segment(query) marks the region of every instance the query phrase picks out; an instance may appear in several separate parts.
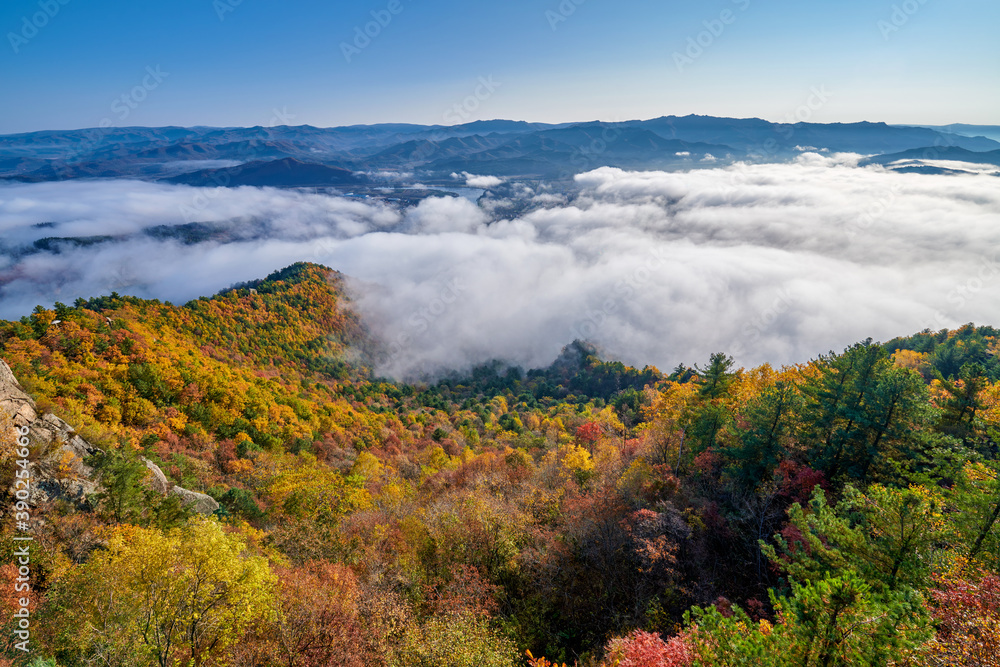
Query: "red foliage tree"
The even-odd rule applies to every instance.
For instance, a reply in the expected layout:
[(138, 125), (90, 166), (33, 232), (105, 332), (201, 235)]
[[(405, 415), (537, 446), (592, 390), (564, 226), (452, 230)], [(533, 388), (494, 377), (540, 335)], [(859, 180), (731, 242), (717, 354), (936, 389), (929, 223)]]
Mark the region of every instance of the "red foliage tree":
[(938, 576), (938, 588), (931, 592), (930, 607), (938, 632), (929, 649), (934, 664), (995, 666), (1000, 665), (1000, 576), (978, 572), (961, 576)]
[(346, 566), (325, 562), (312, 562), (299, 567), (275, 569), (281, 580), (280, 607), (276, 619), (257, 628), (232, 652), (229, 663), (243, 665), (284, 665), (288, 667), (324, 667), (328, 665), (341, 665), (347, 667), (363, 667), (369, 663), (365, 638), (359, 618), (358, 599), (360, 595), (354, 574)]
[(802, 504), (808, 501), (813, 491), (814, 487), (818, 485), (826, 491), (831, 490), (824, 474), (805, 465), (787, 459), (780, 462), (775, 476), (778, 482), (778, 490), (780, 494), (788, 498), (794, 503)]
[(597, 441), (600, 437), (602, 432), (600, 424), (594, 421), (589, 421), (577, 428), (576, 436), (579, 440), (588, 444), (589, 445)]
[(686, 667), (693, 664), (695, 654), (684, 635), (675, 636), (665, 642), (658, 634), (637, 630), (626, 636), (612, 639), (606, 647), (607, 657), (604, 664), (620, 667)]

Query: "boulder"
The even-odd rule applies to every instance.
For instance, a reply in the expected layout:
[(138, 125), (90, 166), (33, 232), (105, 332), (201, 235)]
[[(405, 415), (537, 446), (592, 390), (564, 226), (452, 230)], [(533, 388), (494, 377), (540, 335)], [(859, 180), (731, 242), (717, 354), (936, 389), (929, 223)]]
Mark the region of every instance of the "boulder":
[(170, 492), (175, 495), (179, 496), (185, 505), (191, 506), (197, 512), (203, 514), (211, 514), (220, 508), (219, 503), (211, 497), (205, 494), (191, 491), (175, 485)]
[(150, 460), (143, 458), (145, 464), (151, 473), (147, 478), (146, 483), (152, 490), (165, 495), (169, 493), (179, 496), (184, 504), (202, 514), (211, 514), (221, 507), (212, 497), (205, 494), (191, 491), (175, 485), (169, 481), (160, 468)]
[[(83, 461), (101, 450), (79, 436), (67, 422), (49, 412), (39, 416), (34, 400), (25, 393), (7, 363), (0, 358), (0, 408), (12, 416), (15, 426), (29, 428), (27, 436), (33, 453), (33, 459), (29, 467), (31, 474), (31, 484), (28, 502), (35, 507), (60, 497), (82, 505), (88, 495), (101, 491), (99, 475)], [(152, 490), (163, 495), (171, 493), (179, 496), (183, 502), (202, 514), (210, 514), (219, 509), (219, 504), (210, 496), (174, 486), (158, 466), (146, 459), (142, 459), (150, 472), (147, 483)]]
[(147, 484), (153, 490), (161, 494), (167, 494), (170, 490), (172, 485), (158, 466), (147, 459), (143, 458), (144, 463), (151, 472), (151, 475), (147, 477)]
[(28, 427), (27, 439), (34, 455), (29, 466), (31, 484), (28, 500), (32, 505), (37, 505), (62, 497), (81, 504), (87, 495), (98, 490), (94, 469), (84, 464), (84, 458), (100, 451), (75, 433), (73, 428), (63, 420), (50, 413), (39, 415), (34, 400), (24, 392), (7, 363), (0, 359), (0, 408), (11, 416), (16, 427)]
[(13, 419), (15, 426), (23, 426), (28, 425), (35, 421), (38, 417), (33, 399), (24, 392), (9, 366), (4, 360), (0, 359), (0, 408), (6, 411)]

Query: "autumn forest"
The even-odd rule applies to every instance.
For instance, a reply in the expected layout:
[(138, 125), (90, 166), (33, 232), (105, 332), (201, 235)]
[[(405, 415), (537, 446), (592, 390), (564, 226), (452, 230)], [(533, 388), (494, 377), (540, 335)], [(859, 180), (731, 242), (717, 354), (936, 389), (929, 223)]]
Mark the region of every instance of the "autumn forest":
[[(340, 274), (315, 264), (296, 264), (270, 276), (180, 305), (114, 294), (36, 310), (18, 321), (0, 321), (0, 355), (41, 414), (55, 414), (93, 449), (86, 457), (32, 443), (29, 468), (49, 486), (31, 505), (31, 655), (16, 649), (19, 600), (14, 488), (21, 469), (15, 415), (0, 411), (0, 666), (234, 666), (676, 667), (720, 665), (1000, 665), (1000, 331), (987, 326), (927, 331), (881, 343), (867, 339), (789, 367), (738, 368), (726, 351), (670, 369), (636, 368), (605, 358), (586, 341), (571, 342), (548, 368), (522, 369), (499, 361), (415, 385), (387, 380), (372, 371), (385, 351), (353, 310)], [(156, 489), (150, 463), (173, 485), (211, 498), (212, 512)]]

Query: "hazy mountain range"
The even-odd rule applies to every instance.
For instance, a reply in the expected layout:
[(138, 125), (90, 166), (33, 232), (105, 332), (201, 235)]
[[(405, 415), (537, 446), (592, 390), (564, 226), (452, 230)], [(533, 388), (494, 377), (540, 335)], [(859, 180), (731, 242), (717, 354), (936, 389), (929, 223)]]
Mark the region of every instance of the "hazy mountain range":
[(951, 159), (949, 151), (962, 150), (961, 162), (996, 165), (1000, 127), (956, 125), (937, 127), (892, 126), (884, 123), (784, 124), (760, 120), (693, 116), (669, 116), (642, 121), (547, 124), (505, 120), (479, 121), (455, 126), (388, 124), (326, 128), (291, 126), (239, 128), (183, 127), (117, 127), (37, 132), (0, 136), (0, 179), (29, 182), (93, 178), (137, 178), (198, 185), (338, 186), (420, 180), (431, 183), (450, 179), (453, 173), (489, 174), (511, 178), (562, 179), (603, 166), (637, 169), (681, 170), (736, 161), (781, 162), (807, 151), (825, 153), (852, 152), (876, 157), (870, 161), (889, 165), (905, 156)]

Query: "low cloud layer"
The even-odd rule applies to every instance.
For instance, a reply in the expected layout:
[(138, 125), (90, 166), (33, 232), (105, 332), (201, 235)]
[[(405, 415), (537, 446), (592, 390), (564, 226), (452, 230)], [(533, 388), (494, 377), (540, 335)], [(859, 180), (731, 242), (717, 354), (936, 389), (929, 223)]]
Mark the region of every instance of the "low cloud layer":
[(453, 173), (451, 177), (457, 179), (464, 178), (467, 187), (478, 188), (487, 188), (496, 187), (505, 181), (497, 176), (487, 175), (477, 175), (466, 172), (462, 172), (462, 174)]
[[(367, 202), (264, 188), (202, 189), (125, 181), (0, 185), (0, 317), (16, 318), (43, 304), (115, 291), (181, 302), (302, 260), (324, 263), (351, 276), (358, 309), (387, 343), (382, 372), (404, 378), (499, 358), (533, 367), (547, 364), (576, 337), (596, 342), (608, 355), (639, 366), (702, 362), (714, 351), (728, 351), (742, 364), (799, 362), (870, 336), (880, 339), (968, 322), (1000, 324), (1000, 190), (996, 176), (899, 174), (876, 167), (857, 168), (857, 156), (805, 153), (794, 163), (704, 169), (683, 173), (631, 172), (606, 167), (577, 177), (578, 193), (572, 197), (524, 195), (533, 209), (517, 218), (497, 220), (465, 198), (433, 198), (405, 211)], [(38, 238), (113, 236), (84, 246), (57, 244), (54, 251), (24, 253)], [(163, 240), (162, 227), (195, 222), (210, 230), (204, 237)]]

